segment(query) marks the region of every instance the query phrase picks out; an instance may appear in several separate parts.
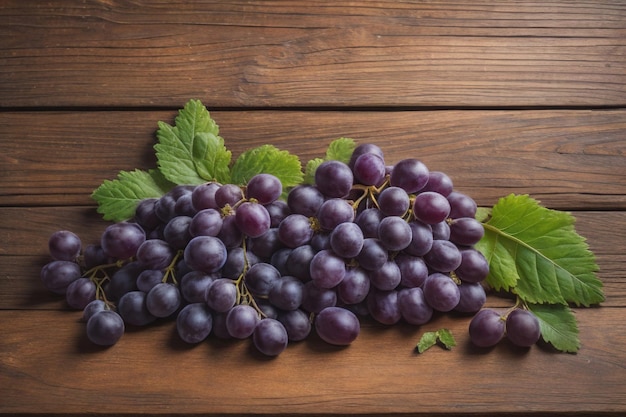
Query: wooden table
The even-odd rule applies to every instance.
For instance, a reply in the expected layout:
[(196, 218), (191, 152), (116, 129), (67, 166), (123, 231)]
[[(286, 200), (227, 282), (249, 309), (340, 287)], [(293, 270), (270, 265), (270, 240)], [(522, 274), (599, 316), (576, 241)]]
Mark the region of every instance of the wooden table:
[[(618, 0), (547, 2), (516, 1), (348, 2), (289, 1), (207, 2), (52, 1), (32, 2), (5, 0), (0, 7), (0, 398), (0, 414), (137, 415), (341, 415), (626, 415), (626, 3)], [(155, 167), (153, 147), (158, 120), (172, 122), (178, 111), (191, 98), (201, 99), (220, 126), (220, 132), (235, 155), (266, 142), (299, 155), (303, 162), (321, 155), (330, 141), (343, 135), (382, 146), (390, 162), (412, 155), (453, 177), (456, 188), (474, 197), (481, 206), (490, 206), (507, 193), (528, 193), (550, 208), (571, 211), (598, 260), (607, 300), (599, 307), (576, 310), (582, 347), (577, 354), (556, 353), (539, 345), (525, 352), (504, 342), (487, 352), (470, 347), (467, 327), (470, 318), (445, 315), (420, 328), (402, 324), (388, 328), (365, 321), (360, 337), (348, 348), (329, 347), (314, 336), (291, 346), (277, 358), (269, 361), (252, 352), (249, 341), (211, 340), (191, 348), (178, 340), (171, 321), (128, 332), (112, 349), (97, 349), (87, 342), (80, 312), (68, 310), (62, 298), (45, 291), (39, 280), (39, 270), (47, 260), (47, 239), (54, 230), (72, 229), (87, 242), (97, 239), (107, 223), (99, 218), (89, 194), (105, 179), (113, 179), (120, 170)], [(419, 356), (413, 349), (423, 331), (450, 327), (459, 345), (451, 351), (435, 348)], [(509, 301), (491, 296), (489, 306), (507, 306)]]

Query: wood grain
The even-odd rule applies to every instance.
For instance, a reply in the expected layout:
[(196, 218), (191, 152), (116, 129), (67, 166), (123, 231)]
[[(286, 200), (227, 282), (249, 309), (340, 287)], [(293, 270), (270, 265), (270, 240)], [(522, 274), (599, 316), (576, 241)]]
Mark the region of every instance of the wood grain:
[[(550, 207), (564, 209), (626, 209), (626, 147), (624, 141), (626, 126), (626, 110), (488, 111), (394, 111), (384, 112), (350, 111), (220, 111), (210, 113), (220, 126), (220, 133), (235, 157), (245, 150), (268, 143), (298, 155), (303, 163), (324, 153), (328, 143), (341, 136), (352, 137), (360, 143), (373, 142), (384, 148), (388, 163), (394, 163), (406, 157), (420, 158), (430, 169), (444, 171), (453, 179), (456, 188), (471, 195), (479, 204), (491, 206), (500, 198), (510, 193), (528, 193)], [(89, 194), (106, 179), (114, 179), (120, 170), (146, 169), (157, 167), (153, 147), (158, 120), (173, 123), (177, 111), (151, 112), (16, 112), (0, 113), (0, 145), (3, 151), (0, 161), (0, 205), (94, 205)]]
[(183, 2), (171, 7), (169, 2), (121, 1), (87, 1), (79, 3), (61, 0), (33, 4), (15, 0), (6, 0), (0, 10), (0, 31), (3, 53), (0, 57), (0, 108), (71, 106), (168, 106), (178, 108), (190, 97), (201, 98), (215, 107), (350, 106), (492, 107), (497, 106), (618, 106), (626, 104), (626, 46), (624, 42), (626, 5), (619, 1), (478, 2), (470, 1), (404, 2), (393, 1), (321, 2), (317, 1)]

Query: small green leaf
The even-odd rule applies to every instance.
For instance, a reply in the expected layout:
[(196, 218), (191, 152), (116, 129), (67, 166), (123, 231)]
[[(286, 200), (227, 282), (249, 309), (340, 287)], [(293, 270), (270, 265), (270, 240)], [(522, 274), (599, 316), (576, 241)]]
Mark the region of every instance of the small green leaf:
[(122, 170), (118, 175), (118, 179), (114, 180), (106, 180), (93, 192), (91, 196), (98, 204), (97, 212), (102, 214), (104, 219), (118, 222), (131, 218), (134, 214), (135, 208), (140, 201), (147, 198), (157, 198), (161, 196), (174, 185), (169, 182), (156, 170), (145, 171), (137, 170), (127, 172)]
[(355, 140), (349, 138), (341, 137), (331, 142), (326, 152), (325, 160), (337, 160), (346, 163), (348, 163), (351, 157), (356, 146)]
[(565, 304), (570, 303), (587, 306), (603, 301), (602, 282), (597, 278), (595, 273), (598, 269), (593, 253), (589, 250), (584, 238), (576, 233), (573, 226), (575, 219), (568, 213), (544, 208), (535, 200), (526, 195), (510, 195), (501, 199), (493, 208), (489, 220), (483, 224), (485, 228), (485, 235), (476, 246), (487, 258), (491, 269), (486, 282), (497, 290), (501, 289), (515, 293), (526, 302), (533, 303)]
[(313, 185), (315, 182), (315, 172), (318, 166), (324, 162), (324, 159), (320, 158), (314, 158), (316, 159), (309, 160), (306, 166), (304, 176), (303, 183)]
[(578, 329), (576, 319), (572, 311), (568, 306), (561, 304), (528, 304), (529, 310), (535, 314), (539, 320), (542, 339), (553, 346), (560, 351), (573, 353), (578, 351), (580, 344), (578, 336)]
[(450, 331), (443, 328), (433, 332), (425, 332), (422, 336), (420, 340), (417, 345), (418, 352), (422, 353), (433, 346), (439, 342), (448, 350), (452, 349), (456, 344), (455, 340)]
[(190, 100), (176, 117), (174, 127), (162, 121), (158, 123), (157, 137), (159, 141), (155, 146), (158, 167), (166, 178), (170, 181), (177, 184), (199, 184), (219, 178), (223, 181), (228, 179), (225, 173), (228, 169), (230, 161), (230, 154), (223, 146), (223, 139), (218, 136), (219, 129), (216, 123), (212, 120), (208, 111), (199, 100)]
[(262, 173), (267, 173), (275, 176), (282, 182), (283, 190), (301, 183), (303, 179), (302, 168), (298, 157), (271, 145), (262, 145), (262, 146), (249, 150), (243, 153), (238, 157), (233, 166), (231, 172), (231, 182), (238, 185), (245, 185), (255, 175)]

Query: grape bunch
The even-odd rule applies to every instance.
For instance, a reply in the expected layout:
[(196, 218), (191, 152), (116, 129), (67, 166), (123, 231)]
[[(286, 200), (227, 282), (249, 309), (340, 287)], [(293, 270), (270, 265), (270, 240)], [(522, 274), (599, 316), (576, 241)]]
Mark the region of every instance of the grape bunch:
[(335, 345), (349, 345), (359, 336), (361, 316), (389, 326), (402, 320), (414, 325), (426, 324), (436, 312), (477, 313), (487, 299), (482, 283), (489, 271), (488, 261), (474, 246), (484, 235), (483, 225), (475, 219), (477, 205), (472, 198), (454, 189), (452, 181), (444, 172), (430, 171), (420, 160), (408, 158), (387, 166), (382, 150), (374, 144), (357, 145), (348, 163), (329, 159), (316, 167), (313, 184), (301, 184), (284, 191), (279, 179), (271, 174), (256, 174), (243, 186), (213, 182), (193, 186), (178, 185), (159, 198), (141, 200), (131, 220), (111, 224), (103, 232), (99, 243), (83, 247), (79, 238), (70, 231), (57, 231), (49, 239), (49, 249), (53, 260), (41, 269), (42, 283), (54, 293), (64, 295), (70, 308), (82, 309), (89, 340), (100, 345), (114, 345), (123, 334), (126, 326), (145, 326), (157, 320), (174, 319), (180, 338), (188, 343), (199, 343), (210, 335), (220, 338), (251, 339), (255, 347), (266, 356), (279, 355), (289, 343), (306, 339), (314, 330), (322, 340)]

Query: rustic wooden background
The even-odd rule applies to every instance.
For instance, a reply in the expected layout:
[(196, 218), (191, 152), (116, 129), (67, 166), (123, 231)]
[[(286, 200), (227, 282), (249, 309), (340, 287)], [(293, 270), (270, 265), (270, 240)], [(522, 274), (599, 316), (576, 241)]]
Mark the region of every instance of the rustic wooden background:
[[(41, 2), (3, 0), (0, 11), (0, 414), (100, 414), (433, 415), (626, 415), (626, 236), (626, 4), (622, 1), (335, 1), (267, 1), (225, 2), (56, 0)], [(528, 193), (551, 208), (570, 211), (578, 218), (576, 226), (596, 254), (607, 299), (600, 307), (577, 310), (582, 348), (576, 355), (556, 353), (539, 345), (525, 352), (504, 343), (487, 352), (471, 348), (467, 334), (468, 317), (443, 316), (421, 328), (400, 325), (389, 328), (365, 322), (359, 339), (345, 350), (327, 346), (315, 338), (291, 346), (275, 361), (258, 357), (246, 342), (209, 341), (191, 349), (177, 340), (171, 322), (128, 333), (111, 349), (95, 349), (85, 339), (80, 313), (68, 310), (63, 300), (45, 291), (39, 281), (39, 269), (47, 260), (47, 238), (54, 230), (72, 229), (88, 242), (97, 238), (107, 223), (98, 217), (90, 193), (105, 179), (114, 178), (119, 170), (154, 167), (155, 126), (160, 119), (169, 122), (190, 98), (200, 98), (220, 126), (220, 132), (235, 155), (266, 142), (298, 154), (303, 161), (320, 156), (329, 142), (342, 135), (381, 146), (391, 162), (410, 155), (422, 159), (431, 169), (447, 171), (457, 187), (487, 207), (509, 193)], [(412, 351), (422, 331), (451, 328), (460, 346), (449, 352), (435, 348), (420, 356)], [(506, 306), (508, 301), (491, 296), (490, 306)]]

